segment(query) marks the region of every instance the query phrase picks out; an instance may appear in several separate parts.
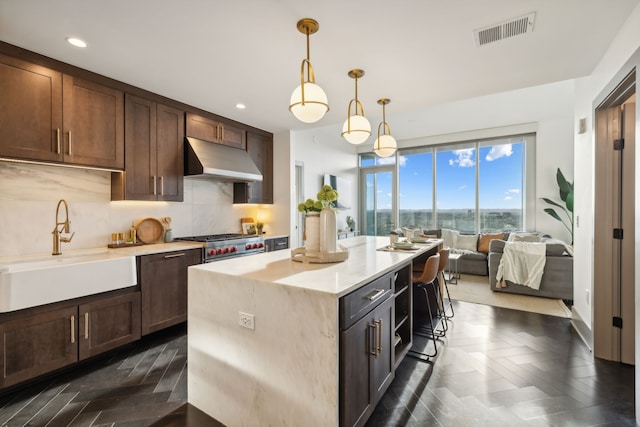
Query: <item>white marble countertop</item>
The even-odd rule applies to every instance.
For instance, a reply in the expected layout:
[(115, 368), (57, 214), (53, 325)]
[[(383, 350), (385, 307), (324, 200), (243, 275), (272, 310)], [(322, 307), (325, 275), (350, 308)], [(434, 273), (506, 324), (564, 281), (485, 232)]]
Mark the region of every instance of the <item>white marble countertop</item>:
[(338, 241), (340, 244), (349, 250), (349, 258), (343, 262), (322, 264), (304, 263), (291, 260), (291, 250), (274, 251), (248, 257), (241, 257), (190, 267), (219, 274), (296, 287), (330, 294), (340, 297), (369, 282), (373, 279), (391, 270), (400, 263), (421, 254), (438, 245), (439, 241), (426, 244), (416, 244), (417, 250), (380, 251), (389, 243), (388, 237), (360, 236)]

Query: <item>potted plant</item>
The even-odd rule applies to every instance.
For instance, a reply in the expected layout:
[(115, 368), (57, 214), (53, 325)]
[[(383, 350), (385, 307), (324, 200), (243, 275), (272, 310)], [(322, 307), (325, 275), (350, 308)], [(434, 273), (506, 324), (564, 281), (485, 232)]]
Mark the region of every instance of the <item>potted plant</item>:
[(355, 221), (351, 216), (347, 216), (346, 219), (347, 226), (349, 227), (349, 231), (355, 231)]
[(574, 199), (573, 182), (568, 182), (559, 168), (558, 167), (556, 174), (556, 179), (559, 189), (559, 195), (563, 205), (548, 198), (542, 198), (542, 200), (551, 205), (555, 206), (561, 210), (567, 218), (565, 219), (558, 214), (554, 208), (545, 208), (544, 211), (555, 219), (561, 222), (566, 227), (570, 234), (571, 238), (571, 245), (573, 245), (574, 222), (573, 215)]

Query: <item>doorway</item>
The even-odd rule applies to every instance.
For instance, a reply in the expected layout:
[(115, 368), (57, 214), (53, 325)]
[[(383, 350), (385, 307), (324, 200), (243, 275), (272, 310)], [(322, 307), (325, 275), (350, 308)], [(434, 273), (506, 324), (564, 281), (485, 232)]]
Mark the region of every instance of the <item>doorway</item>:
[(361, 233), (366, 235), (377, 236), (384, 236), (388, 235), (390, 231), (396, 228), (397, 221), (395, 215), (396, 210), (395, 205), (394, 189), (397, 188), (396, 180), (395, 165), (393, 166), (378, 166), (371, 168), (362, 168), (360, 171), (360, 205), (365, 209), (360, 209), (361, 213), (360, 223), (362, 224)]
[(635, 155), (635, 80), (634, 69), (595, 110), (595, 172), (594, 235), (594, 285), (593, 290), (594, 312), (593, 320), (594, 342), (594, 356), (601, 358), (635, 365)]

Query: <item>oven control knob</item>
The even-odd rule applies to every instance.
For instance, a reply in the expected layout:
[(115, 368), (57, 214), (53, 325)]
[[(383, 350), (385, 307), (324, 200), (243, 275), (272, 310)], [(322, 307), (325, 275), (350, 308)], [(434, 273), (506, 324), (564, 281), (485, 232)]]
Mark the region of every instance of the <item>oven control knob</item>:
[(223, 252), (222, 248), (218, 248), (216, 252), (217, 252), (218, 255), (222, 254)]
[(264, 244), (263, 243), (259, 243), (258, 246), (259, 248), (263, 248), (264, 246)]
[(230, 248), (230, 252), (233, 253), (235, 253), (237, 250), (238, 249), (234, 246)]
[(226, 248), (225, 246), (224, 251), (225, 254), (230, 252), (230, 250), (227, 246)]
[(258, 246), (255, 242), (252, 246), (253, 249), (257, 249), (258, 247)]
[(209, 254), (210, 256), (214, 256), (216, 253), (214, 249), (210, 249), (212, 250), (209, 250)]
[(246, 244), (246, 245), (245, 249), (248, 250), (250, 250), (252, 246), (250, 245), (252, 244)]

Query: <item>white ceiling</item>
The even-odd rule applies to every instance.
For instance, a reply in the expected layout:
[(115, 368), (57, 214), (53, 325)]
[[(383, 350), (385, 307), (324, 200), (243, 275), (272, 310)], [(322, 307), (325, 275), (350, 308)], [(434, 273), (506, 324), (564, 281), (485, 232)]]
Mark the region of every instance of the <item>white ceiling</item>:
[[(438, 104), (589, 75), (639, 0), (315, 0), (29, 0), (0, 0), (0, 40), (13, 44), (271, 132), (340, 124), (346, 119), (348, 102), (354, 95), (353, 80), (346, 75), (351, 68), (363, 68), (366, 74), (359, 82), (359, 96), (373, 129), (381, 119), (381, 108), (375, 101), (383, 97), (391, 98), (386, 115), (396, 138), (411, 134), (420, 123), (420, 110)], [(288, 110), (290, 94), (299, 83), (300, 64), (306, 53), (305, 36), (296, 30), (296, 22), (303, 17), (316, 18), (321, 28), (310, 37), (311, 59), (318, 83), (327, 93), (331, 110), (322, 120), (314, 124), (299, 123)], [(473, 30), (531, 13), (536, 12), (534, 32), (480, 47), (474, 45)], [(90, 46), (83, 50), (67, 45), (65, 36), (84, 38)], [(239, 101), (248, 105), (244, 111), (234, 108)]]

